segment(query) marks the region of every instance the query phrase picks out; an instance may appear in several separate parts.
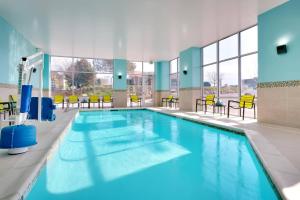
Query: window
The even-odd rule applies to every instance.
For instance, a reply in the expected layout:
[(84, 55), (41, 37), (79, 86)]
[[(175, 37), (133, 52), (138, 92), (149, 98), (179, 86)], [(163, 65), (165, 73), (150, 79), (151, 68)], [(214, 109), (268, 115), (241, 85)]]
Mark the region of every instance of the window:
[(130, 95), (136, 95), (142, 98), (142, 104), (146, 105), (152, 105), (153, 103), (153, 95), (154, 69), (154, 65), (153, 63), (145, 62), (129, 62), (128, 65), (128, 75), (127, 79), (128, 89), (127, 93), (128, 97), (128, 107), (130, 104)]
[(241, 77), (242, 81), (241, 82), (241, 86), (242, 94), (251, 94), (257, 96), (257, 90), (258, 70), (258, 61), (257, 54), (253, 54), (251, 55), (242, 57), (241, 62)]
[(54, 71), (63, 71), (61, 72), (69, 71), (73, 61), (72, 58), (62, 57), (51, 57), (51, 70)]
[(213, 44), (208, 46), (204, 48), (203, 49), (203, 64), (205, 65), (217, 62), (217, 43), (215, 43)]
[(137, 95), (141, 97), (142, 95), (142, 62), (128, 62), (128, 71), (127, 80), (127, 84), (128, 92), (127, 90), (128, 98), (128, 102), (129, 100), (130, 95)]
[(51, 76), (51, 89), (52, 95), (54, 95), (61, 94), (66, 96), (72, 94), (72, 85), (73, 85), (69, 80), (68, 82), (68, 78), (72, 80), (72, 73), (63, 72), (59, 71), (52, 71)]
[(250, 94), (257, 95), (258, 60), (258, 56), (257, 52), (258, 48), (258, 39), (257, 26), (256, 26), (240, 32), (206, 47), (203, 48), (203, 65), (202, 69), (203, 79), (203, 96), (210, 94), (216, 94), (217, 98), (224, 102), (226, 104), (229, 99), (238, 100), (241, 94)]
[(178, 61), (179, 59), (177, 58), (175, 59), (170, 61), (170, 94), (176, 97), (178, 96), (179, 84), (179, 79), (178, 75), (179, 77), (178, 68), (179, 64)]
[(220, 87), (220, 97), (226, 104), (228, 99), (237, 99), (239, 96), (239, 90), (238, 71), (238, 59), (233, 59), (235, 60), (231, 60), (223, 62), (220, 63), (219, 83)]
[(218, 83), (217, 65), (216, 64), (212, 64), (212, 65), (205, 66), (203, 69), (203, 82), (204, 94), (205, 96), (209, 94), (213, 94), (217, 95)]
[(51, 89), (52, 95), (60, 94), (65, 95), (72, 95), (73, 78), (72, 61), (73, 63), (72, 58), (58, 57), (51, 57)]
[(241, 33), (241, 53), (242, 55), (250, 53), (255, 52), (258, 50), (258, 30), (257, 26), (254, 27), (249, 29), (242, 32)]
[(235, 57), (239, 56), (238, 55), (238, 34), (232, 36), (222, 40), (219, 43), (219, 50), (220, 60), (223, 60)]
[(95, 74), (92, 65), (92, 59), (76, 58), (75, 59), (74, 57), (71, 71), (73, 71), (73, 86), (74, 90), (73, 93), (77, 95), (81, 95), (86, 96), (93, 94), (93, 90), (94, 84)]
[(92, 94), (96, 94), (100, 96), (107, 94), (111, 95), (112, 91), (113, 75), (113, 64), (112, 60), (96, 59), (77, 58), (63, 57), (51, 57), (51, 87), (53, 95), (60, 94), (67, 96), (73, 94), (85, 96)]
[(153, 98), (154, 79), (154, 63), (144, 62), (143, 65), (143, 85), (144, 101), (145, 105), (153, 105), (154, 101), (153, 100), (154, 96)]
[(94, 93), (97, 95), (101, 96), (108, 95), (112, 95), (113, 85), (113, 60), (103, 59), (93, 59), (93, 64), (92, 66), (95, 73), (94, 82)]

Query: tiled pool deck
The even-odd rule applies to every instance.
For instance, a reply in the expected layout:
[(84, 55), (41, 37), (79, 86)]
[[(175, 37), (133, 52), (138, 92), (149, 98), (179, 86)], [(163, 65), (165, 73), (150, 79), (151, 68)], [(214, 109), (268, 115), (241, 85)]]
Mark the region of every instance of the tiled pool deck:
[[(217, 126), (239, 132), (245, 133), (269, 174), (284, 199), (300, 199), (300, 158), (299, 154), (300, 150), (300, 129), (296, 129), (268, 124), (262, 124), (252, 119), (247, 119), (244, 121), (238, 117), (232, 117), (228, 120), (226, 116), (221, 116), (218, 114), (213, 115), (209, 113), (205, 115), (204, 113), (185, 112), (163, 108), (148, 108), (151, 110), (211, 125)], [(69, 112), (57, 111), (57, 121), (50, 123), (43, 123), (37, 124), (38, 136), (39, 143), (28, 152), (21, 155), (9, 156), (5, 150), (0, 150), (0, 200), (13, 199), (21, 199), (23, 194), (27, 191), (43, 165), (50, 156), (51, 158), (51, 153), (59, 142), (63, 133), (65, 133), (77, 113), (77, 110), (70, 110)]]

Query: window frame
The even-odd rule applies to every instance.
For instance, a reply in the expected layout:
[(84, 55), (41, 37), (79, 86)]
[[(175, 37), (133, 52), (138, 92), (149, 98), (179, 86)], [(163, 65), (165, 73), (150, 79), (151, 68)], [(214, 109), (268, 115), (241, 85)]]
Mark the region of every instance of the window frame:
[[(201, 97), (204, 98), (204, 68), (211, 65), (216, 64), (217, 68), (217, 94), (216, 94), (218, 101), (220, 98), (220, 63), (233, 60), (238, 58), (238, 91), (239, 95), (237, 96), (241, 97), (242, 93), (242, 69), (241, 62), (244, 57), (256, 54), (258, 54), (258, 49), (255, 51), (242, 54), (241, 49), (241, 33), (257, 26), (259, 25), (257, 24), (250, 26), (235, 33), (229, 35), (216, 41), (215, 41), (204, 46), (203, 49), (212, 45), (216, 43), (216, 55), (217, 59), (216, 62), (209, 63), (205, 64), (202, 63), (201, 70), (200, 68), (201, 74)], [(239, 36), (238, 37), (238, 54), (237, 56), (221, 60), (220, 59), (220, 41), (224, 40), (233, 36), (235, 35)], [(204, 60), (204, 56), (202, 53), (202, 61)], [(257, 98), (257, 96), (254, 97)]]

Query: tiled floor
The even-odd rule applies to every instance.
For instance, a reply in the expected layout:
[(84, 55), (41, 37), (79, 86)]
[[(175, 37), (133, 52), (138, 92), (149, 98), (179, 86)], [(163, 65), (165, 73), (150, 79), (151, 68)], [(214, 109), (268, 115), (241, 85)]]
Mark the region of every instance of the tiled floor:
[[(243, 120), (238, 117), (232, 117), (228, 119), (224, 116), (218, 114), (212, 115), (211, 113), (205, 114), (201, 112), (197, 113), (191, 112), (184, 112), (176, 110), (171, 110), (164, 108), (150, 108), (151, 110), (189, 119), (203, 123), (211, 124), (242, 132), (246, 134), (263, 163), (266, 169), (282, 195), (286, 199), (300, 199), (300, 158), (299, 154), (300, 150), (300, 130), (296, 129), (267, 124), (261, 124), (253, 119), (249, 119)], [(49, 123), (41, 123), (37, 125), (39, 144), (25, 154), (13, 156), (8, 156), (5, 150), (0, 150), (0, 200), (7, 199), (18, 199), (28, 188), (47, 158), (51, 153), (60, 137), (65, 131), (77, 112), (77, 110), (71, 110), (68, 112), (57, 112), (57, 121)]]

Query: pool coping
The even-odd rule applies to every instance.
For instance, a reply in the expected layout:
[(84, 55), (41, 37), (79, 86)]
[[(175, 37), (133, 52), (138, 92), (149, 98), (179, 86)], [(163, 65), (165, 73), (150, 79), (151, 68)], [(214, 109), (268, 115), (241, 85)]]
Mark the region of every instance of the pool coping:
[[(63, 129), (57, 136), (49, 145), (50, 146), (46, 151), (45, 149), (45, 154), (39, 159), (41, 160), (37, 160), (32, 169), (30, 169), (30, 173), (26, 174), (27, 176), (23, 182), (19, 187), (14, 188), (16, 192), (8, 191), (11, 193), (5, 194), (0, 194), (0, 200), (23, 200), (25, 199), (27, 194), (31, 191), (31, 189), (34, 185), (42, 169), (47, 163), (48, 159), (50, 159), (52, 155), (57, 149), (58, 145), (59, 147), (60, 142), (68, 132), (71, 126), (74, 119), (78, 116), (79, 112), (75, 110), (71, 110), (72, 114), (69, 121), (68, 122), (64, 127)], [(16, 156), (25, 156), (29, 153), (24, 153), (26, 154), (12, 155), (8, 155), (13, 157)], [(33, 147), (33, 148), (28, 151), (41, 151), (43, 150), (38, 150)], [(39, 131), (39, 125), (35, 124), (33, 124), (37, 126), (37, 131)], [(49, 123), (47, 122), (41, 122), (44, 123)], [(10, 190), (12, 190), (11, 187)]]
[(61, 141), (62, 141), (68, 132), (71, 127), (74, 120), (79, 114), (79, 111), (76, 111), (69, 121), (63, 130), (53, 142), (48, 150), (34, 171), (32, 175), (33, 178), (27, 180), (31, 183), (29, 184), (23, 184), (25, 189), (21, 196), (22, 197), (17, 200), (24, 200), (32, 189), (32, 188), (37, 180), (38, 176), (39, 176), (41, 171), (43, 168), (47, 163), (50, 158), (51, 160), (52, 155), (55, 154)]
[[(179, 116), (174, 113), (170, 112), (166, 110), (158, 110), (155, 108), (141, 108), (120, 108), (106, 109), (103, 111), (108, 111), (129, 110), (148, 110), (159, 113), (206, 125), (213, 127), (222, 129), (244, 135), (248, 138), (248, 140), (256, 155), (266, 171), (272, 182), (277, 189), (282, 199), (297, 199), (293, 197), (299, 197), (300, 191), (286, 191), (286, 189), (289, 185), (289, 181), (286, 181), (287, 177), (291, 176), (291, 172), (279, 169), (274, 165), (279, 164), (279, 166), (284, 165), (284, 169), (292, 169), (292, 176), (296, 174), (296, 175), (300, 177), (300, 173), (294, 169), (292, 164), (283, 156), (277, 151), (275, 147), (264, 138), (259, 132), (243, 128), (239, 128), (228, 125), (228, 126), (207, 121), (186, 116)], [(57, 148), (61, 141), (67, 133), (72, 124), (74, 120), (79, 114), (81, 112), (102, 111), (104, 109), (82, 109), (73, 111), (73, 115), (65, 126), (62, 132), (57, 134), (57, 138), (53, 140), (50, 146), (40, 160), (37, 160), (37, 163), (31, 171), (31, 174), (27, 174), (27, 176), (25, 180), (19, 188), (16, 188), (17, 193), (4, 196), (6, 195), (1, 194), (0, 200), (9, 199), (17, 200), (24, 199), (34, 184), (41, 170), (47, 163), (48, 159), (50, 159), (52, 154), (57, 150)], [(273, 152), (269, 152), (264, 149), (271, 149)], [(273, 159), (275, 155), (277, 159)]]

